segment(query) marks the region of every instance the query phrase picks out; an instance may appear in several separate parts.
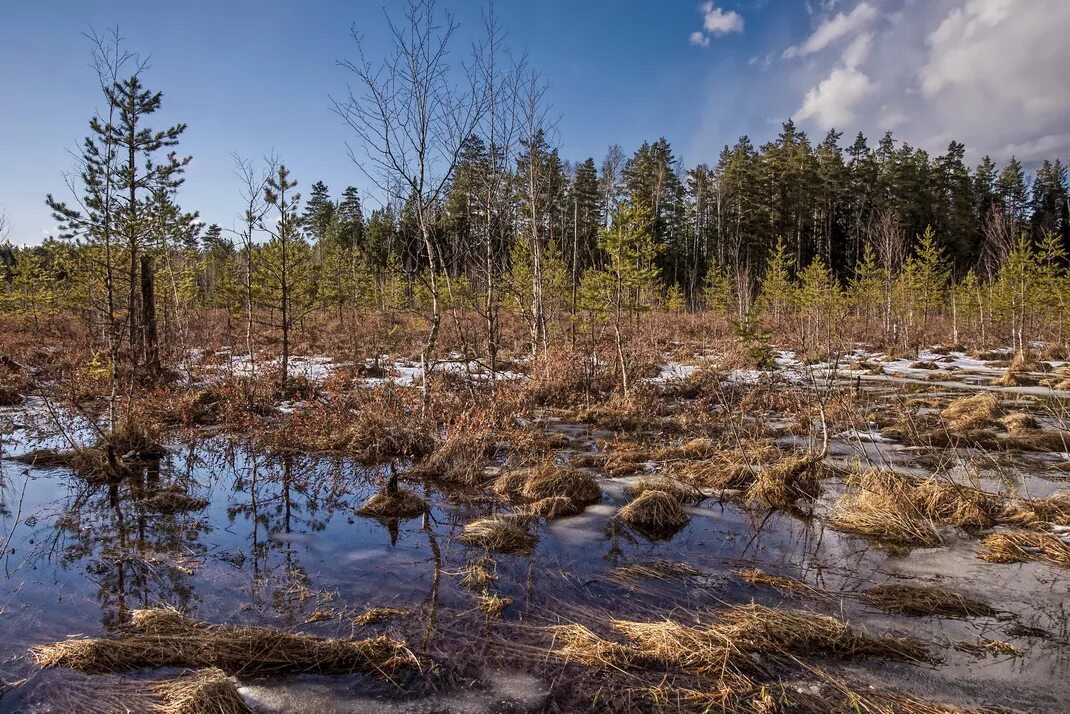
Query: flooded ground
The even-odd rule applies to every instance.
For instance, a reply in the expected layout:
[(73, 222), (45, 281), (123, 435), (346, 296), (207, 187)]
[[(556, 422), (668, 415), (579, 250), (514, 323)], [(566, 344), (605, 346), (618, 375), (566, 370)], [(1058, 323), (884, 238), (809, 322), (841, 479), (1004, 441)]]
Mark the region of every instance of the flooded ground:
[[(802, 513), (755, 509), (715, 494), (684, 508), (691, 520), (669, 538), (650, 539), (614, 518), (645, 471), (612, 479), (593, 467), (603, 497), (578, 515), (536, 524), (537, 543), (528, 555), (493, 554), (494, 594), (510, 600), (499, 617), (487, 614), (462, 579), (467, 565), (485, 553), (458, 540), (465, 523), (510, 507), (482, 491), (444, 489), (425, 481), (406, 483), (432, 506), (424, 517), (382, 520), (356, 515), (390, 468), (366, 468), (342, 458), (262, 455), (236, 439), (208, 437), (170, 444), (162, 460), (138, 467), (136, 477), (114, 485), (91, 485), (70, 469), (30, 466), (12, 458), (35, 447), (30, 405), (3, 410), (0, 470), (0, 540), (4, 545), (0, 592), (0, 711), (56, 711), (63, 708), (146, 709), (137, 681), (168, 676), (158, 670), (121, 676), (39, 669), (27, 655), (29, 647), (74, 636), (115, 635), (133, 609), (168, 605), (206, 622), (260, 625), (344, 639), (384, 632), (403, 639), (431, 665), (405, 680), (358, 675), (240, 678), (240, 693), (255, 711), (497, 712), (570, 711), (568, 701), (598, 701), (598, 687), (607, 687), (605, 710), (649, 710), (650, 703), (620, 695), (623, 684), (554, 656), (547, 625), (580, 622), (595, 628), (611, 619), (698, 621), (727, 605), (753, 602), (833, 614), (868, 632), (914, 637), (942, 659), (933, 665), (868, 659), (821, 662), (821, 668), (861, 687), (884, 687), (965, 707), (1001, 707), (1021, 711), (1065, 711), (1070, 692), (1067, 569), (1038, 562), (999, 564), (978, 559), (978, 536), (941, 526), (939, 547), (893, 548), (830, 528), (826, 516), (845, 483), (835, 476), (823, 480), (820, 496)], [(875, 423), (837, 432), (830, 440), (828, 460), (846, 467), (877, 466), (919, 476), (939, 472), (974, 480), (987, 491), (1031, 498), (1045, 498), (1063, 489), (1070, 454), (1058, 451), (973, 452), (965, 447), (935, 453), (889, 439)], [(863, 390), (877, 403), (917, 391), (928, 399), (953, 398), (988, 385), (1003, 370), (961, 357), (927, 370), (885, 360), (883, 374), (837, 373), (841, 388)], [(940, 586), (989, 604), (997, 616), (962, 618), (891, 616), (865, 603), (859, 592), (884, 582)], [(558, 439), (557, 462), (600, 451), (612, 433), (547, 412), (527, 416)], [(998, 395), (1054, 429), (1064, 414), (1049, 401), (1061, 397), (1049, 388), (1025, 386), (1000, 390)], [(816, 598), (749, 583), (736, 572), (746, 567), (796, 578), (836, 596)], [(805, 368), (783, 354), (778, 370), (789, 383), (823, 372), (823, 364)], [(145, 496), (173, 486), (194, 500), (179, 509), (161, 507)], [(369, 607), (396, 607), (406, 613), (367, 626), (353, 623)], [(694, 366), (667, 365), (658, 379), (669, 382), (688, 377)], [(666, 576), (655, 564), (680, 562), (695, 570), (680, 577)], [(810, 438), (782, 431), (776, 439), (782, 448), (802, 447)], [(635, 577), (625, 566), (652, 565), (654, 577)], [(768, 377), (736, 374), (739, 382)], [(947, 356), (923, 354), (913, 363)], [(650, 683), (636, 676), (636, 690)]]

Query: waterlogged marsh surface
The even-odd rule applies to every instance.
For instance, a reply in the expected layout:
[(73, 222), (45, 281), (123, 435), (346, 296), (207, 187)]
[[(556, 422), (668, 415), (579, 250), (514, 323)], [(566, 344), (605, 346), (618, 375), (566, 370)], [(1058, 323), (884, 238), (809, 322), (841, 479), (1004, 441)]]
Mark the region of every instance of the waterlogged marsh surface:
[[(0, 538), (9, 539), (0, 582), (0, 677), (6, 683), (29, 680), (0, 696), (2, 711), (50, 711), (71, 700), (72, 692), (108, 686), (122, 692), (128, 677), (39, 670), (25, 654), (30, 646), (76, 635), (113, 635), (132, 609), (170, 605), (204, 621), (262, 625), (332, 637), (392, 633), (437, 664), (419, 676), (394, 682), (363, 676), (298, 676), (240, 681), (247, 704), (260, 711), (563, 711), (571, 688), (594, 696), (601, 679), (549, 654), (553, 642), (542, 626), (573, 622), (604, 623), (611, 619), (696, 621), (726, 605), (755, 602), (840, 615), (868, 632), (915, 636), (945, 660), (935, 666), (873, 660), (820, 663), (822, 668), (854, 681), (963, 705), (1011, 707), (1023, 711), (1062, 711), (1069, 695), (1066, 569), (1039, 563), (995, 564), (977, 559), (978, 539), (944, 526), (940, 548), (893, 549), (831, 529), (823, 518), (843, 486), (841, 479), (826, 478), (810, 516), (749, 508), (715, 497), (685, 508), (691, 521), (669, 539), (651, 540), (613, 519), (639, 474), (609, 479), (596, 469), (603, 498), (579, 515), (537, 524), (538, 542), (529, 555), (493, 555), (496, 594), (513, 599), (500, 618), (487, 616), (461, 580), (466, 564), (484, 553), (457, 540), (466, 522), (509, 507), (479, 491), (444, 491), (422, 481), (407, 484), (432, 505), (427, 517), (385, 522), (356, 515), (387, 469), (367, 469), (343, 459), (304, 456), (268, 457), (221, 437), (171, 444), (166, 456), (117, 486), (93, 486), (66, 468), (37, 468), (6, 458), (1, 461)], [(856, 593), (886, 582), (943, 586), (987, 603), (1004, 614), (964, 619), (891, 616), (866, 605)], [(956, 459), (973, 462), (966, 450), (936, 456), (880, 438), (878, 429), (846, 431), (830, 442), (830, 461), (871, 463), (919, 474), (932, 472), (935, 457), (953, 474)], [(1060, 490), (1062, 453), (988, 455), (991, 467), (979, 474), (983, 488), (1040, 498)], [(555, 455), (559, 461), (594, 450), (608, 432), (546, 417), (540, 427), (565, 437)], [(818, 600), (749, 584), (734, 571), (752, 567), (801, 579), (838, 597)], [(190, 510), (162, 514), (138, 495), (175, 485), (206, 504)], [(676, 578), (625, 578), (618, 568), (658, 561), (688, 564), (699, 574)], [(5, 458), (31, 448), (19, 410), (6, 410)], [(367, 606), (405, 608), (410, 614), (365, 627), (352, 622)], [(884, 376), (866, 388), (895, 392), (894, 377)], [(1020, 654), (984, 648), (988, 641), (1009, 642)], [(805, 439), (782, 434), (785, 448)], [(128, 705), (147, 706), (132, 692)], [(635, 710), (649, 709), (637, 696)]]

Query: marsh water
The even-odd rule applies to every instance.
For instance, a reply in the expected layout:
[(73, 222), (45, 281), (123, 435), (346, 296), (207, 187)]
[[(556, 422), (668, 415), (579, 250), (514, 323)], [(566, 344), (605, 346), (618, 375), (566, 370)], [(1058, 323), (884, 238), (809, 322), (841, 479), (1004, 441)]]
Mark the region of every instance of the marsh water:
[[(426, 517), (387, 521), (358, 516), (355, 511), (377, 488), (386, 468), (364, 468), (341, 458), (265, 455), (221, 436), (171, 444), (161, 461), (142, 465), (130, 483), (94, 486), (66, 468), (35, 468), (9, 458), (36, 446), (27, 417), (32, 406), (5, 410), (0, 475), (0, 540), (6, 543), (0, 570), (0, 711), (55, 711), (95, 700), (105, 689), (110, 707), (144, 708), (129, 679), (162, 676), (158, 671), (120, 677), (38, 669), (27, 655), (29, 647), (78, 635), (113, 635), (132, 609), (170, 605), (205, 621), (262, 625), (332, 637), (356, 637), (382, 632), (404, 639), (436, 664), (415, 683), (354, 676), (302, 676), (242, 680), (240, 692), (255, 711), (541, 712), (568, 681), (567, 666), (550, 655), (544, 625), (620, 618), (692, 620), (725, 604), (752, 602), (829, 610), (867, 631), (917, 637), (945, 659), (936, 666), (870, 661), (830, 664), (841, 677), (964, 706), (1001, 706), (1023, 711), (1066, 711), (1070, 699), (1067, 571), (1039, 563), (1000, 565), (978, 560), (976, 540), (947, 530), (944, 547), (889, 550), (827, 528), (821, 518), (747, 510), (711, 499), (689, 509), (690, 523), (670, 538), (654, 541), (621, 526), (613, 519), (633, 478), (599, 478), (604, 497), (580, 515), (538, 524), (538, 543), (528, 556), (494, 555), (497, 593), (514, 601), (499, 618), (487, 616), (459, 579), (465, 564), (483, 553), (456, 540), (464, 524), (503, 507), (481, 493), (439, 490), (429, 483), (408, 483), (432, 505)], [(1007, 614), (997, 618), (907, 618), (883, 614), (848, 596), (829, 606), (745, 584), (732, 571), (753, 566), (847, 594), (884, 582), (939, 585), (987, 602)], [(984, 476), (995, 486), (1044, 497), (1062, 486), (1038, 456), (1015, 460)], [(923, 471), (912, 449), (851, 434), (833, 440), (832, 458), (868, 460)], [(203, 508), (172, 513), (154, 511), (139, 500), (138, 493), (173, 485), (206, 502)], [(619, 577), (620, 566), (657, 561), (685, 562), (702, 573), (697, 577), (637, 580)], [(567, 437), (557, 457), (594, 450), (602, 432), (548, 418), (541, 426)], [(363, 628), (352, 623), (366, 606), (409, 609), (411, 614)], [(993, 640), (1012, 643), (1021, 654), (989, 653), (954, 646)], [(826, 483), (816, 517), (837, 494), (835, 482)]]

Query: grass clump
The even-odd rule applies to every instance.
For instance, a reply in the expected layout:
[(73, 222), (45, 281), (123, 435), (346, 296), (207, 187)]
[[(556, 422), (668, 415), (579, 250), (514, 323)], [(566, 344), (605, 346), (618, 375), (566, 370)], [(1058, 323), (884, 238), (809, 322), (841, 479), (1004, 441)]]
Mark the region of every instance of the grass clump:
[(690, 518), (683, 510), (679, 500), (673, 494), (658, 490), (647, 490), (620, 509), (616, 517), (637, 531), (655, 540), (672, 536), (689, 522)]
[(919, 515), (908, 499), (892, 491), (879, 488), (864, 488), (858, 492), (846, 494), (836, 500), (828, 521), (836, 529), (891, 545), (908, 547), (912, 546), (935, 547), (943, 542), (932, 521)]
[(468, 562), (462, 572), (460, 584), (465, 587), (477, 591), (485, 589), (496, 580), (493, 568), (495, 563), (492, 558), (485, 556)]
[(994, 395), (987, 393), (981, 393), (975, 395), (959, 398), (949, 404), (940, 414), (947, 423), (949, 430), (956, 432), (969, 432), (992, 425), (1000, 415), (999, 401)]
[(517, 514), (524, 516), (533, 516), (553, 520), (582, 513), (584, 507), (567, 496), (550, 496), (531, 503), (523, 505), (517, 508)]
[(993, 533), (984, 538), (979, 556), (983, 560), (994, 563), (1018, 563), (1032, 561), (1042, 562), (1063, 567), (1070, 567), (1070, 547), (1058, 537), (1050, 533), (1026, 530), (1007, 530)]
[(245, 703), (232, 680), (220, 668), (208, 667), (174, 680), (157, 682), (151, 685), (150, 694), (161, 701), (153, 707), (153, 711), (162, 714), (252, 714), (252, 709)]
[(174, 610), (134, 610), (129, 632), (117, 638), (73, 639), (35, 647), (30, 651), (38, 665), (45, 667), (67, 667), (90, 673), (121, 672), (150, 667), (218, 668), (231, 675), (257, 675), (303, 673), (331, 674), (361, 672), (365, 673), (386, 672), (419, 664), (415, 656), (400, 642), (384, 637), (352, 641), (321, 638), (260, 627), (208, 624), (193, 620)]
[(588, 505), (598, 501), (602, 494), (597, 482), (590, 474), (580, 470), (558, 467), (550, 462), (529, 472), (519, 493), (522, 497), (534, 501), (561, 496), (566, 497), (579, 505)]
[(654, 490), (672, 494), (680, 503), (700, 503), (705, 497), (701, 491), (690, 485), (673, 478), (665, 476), (643, 478), (628, 486), (624, 491), (630, 496), (635, 498), (646, 492)]
[(1048, 524), (1064, 526), (1070, 525), (1070, 492), (1064, 492), (1040, 499), (1025, 499), (1008, 503), (1005, 507), (1001, 518), (1001, 522), (1029, 528), (1034, 528)]
[(491, 551), (516, 554), (530, 552), (538, 538), (529, 531), (529, 519), (522, 516), (500, 514), (479, 519), (465, 526), (459, 540), (468, 545), (482, 547)]
[(891, 614), (911, 616), (932, 616), (962, 618), (973, 617), (994, 617), (1000, 612), (982, 602), (939, 587), (901, 584), (884, 584), (866, 590), (862, 595), (863, 600), (871, 605)]
[(789, 455), (768, 466), (763, 467), (758, 473), (757, 477), (747, 490), (746, 500), (752, 504), (771, 508), (787, 510), (793, 508), (799, 500), (814, 500), (819, 494), (824, 454), (805, 453)]
[(480, 607), (488, 616), (495, 617), (499, 617), (513, 602), (512, 598), (501, 596), (495, 593), (484, 592), (477, 596)]
[(356, 511), (358, 515), (375, 518), (413, 518), (421, 515), (427, 511), (427, 503), (411, 490), (387, 483), (374, 494)]

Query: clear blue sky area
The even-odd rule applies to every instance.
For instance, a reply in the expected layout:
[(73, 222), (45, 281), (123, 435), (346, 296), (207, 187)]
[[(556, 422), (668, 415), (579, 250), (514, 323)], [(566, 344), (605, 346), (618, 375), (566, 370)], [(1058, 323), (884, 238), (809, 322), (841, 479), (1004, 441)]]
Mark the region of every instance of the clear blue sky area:
[[(934, 106), (942, 92), (983, 92), (953, 66), (944, 69), (933, 34), (973, 4), (999, 4), (997, 0), (935, 0), (919, 10), (917, 1), (756, 0), (699, 4), (693, 0), (497, 1), (496, 9), (514, 52), (525, 52), (548, 81), (561, 154), (569, 160), (601, 159), (610, 143), (619, 143), (628, 155), (644, 141), (666, 136), (686, 164), (714, 163), (722, 146), (747, 132), (758, 144), (773, 137), (783, 119), (793, 115), (819, 140), (830, 124), (848, 124), (848, 139), (860, 128), (872, 135), (890, 125), (912, 142), (937, 150), (956, 129)], [(347, 156), (346, 142), (355, 138), (330, 107), (330, 96), (343, 94), (351, 77), (336, 63), (356, 55), (350, 27), (363, 32), (372, 55), (385, 52), (383, 2), (362, 0), (282, 3), (227, 0), (156, 3), (115, 0), (0, 0), (0, 201), (11, 221), (13, 242), (35, 243), (55, 227), (43, 202), (46, 192), (67, 196), (62, 174), (71, 169), (91, 114), (102, 102), (89, 62), (90, 46), (81, 33), (119, 26), (128, 48), (151, 58), (144, 84), (164, 93), (164, 109), (152, 119), (156, 126), (182, 121), (189, 125), (180, 150), (194, 157), (179, 201), (188, 210), (199, 210), (206, 221), (231, 226), (238, 211), (231, 153), (257, 158), (274, 151), (286, 162), (306, 193), (312, 182), (324, 179), (336, 195), (349, 183), (367, 190), (367, 182)], [(1013, 147), (1062, 156), (1070, 133), (1064, 99), (1034, 122), (1033, 134), (1016, 134), (971, 120), (961, 126), (969, 147), (996, 155)], [(1049, 3), (1047, 21), (1020, 26), (1032, 9), (1003, 18), (1004, 26), (982, 27), (985, 32), (1043, 32), (1070, 4), (1062, 0), (1037, 0), (1037, 14)], [(443, 0), (442, 6), (455, 11), (462, 26), (458, 54), (481, 30), (481, 3)], [(1065, 51), (1041, 52), (1040, 62), (1066, 67)], [(910, 45), (898, 48), (904, 22), (914, 23)], [(914, 73), (884, 69), (891, 57), (914, 68)], [(923, 81), (938, 70), (935, 93)], [(905, 88), (921, 99), (902, 105)]]

